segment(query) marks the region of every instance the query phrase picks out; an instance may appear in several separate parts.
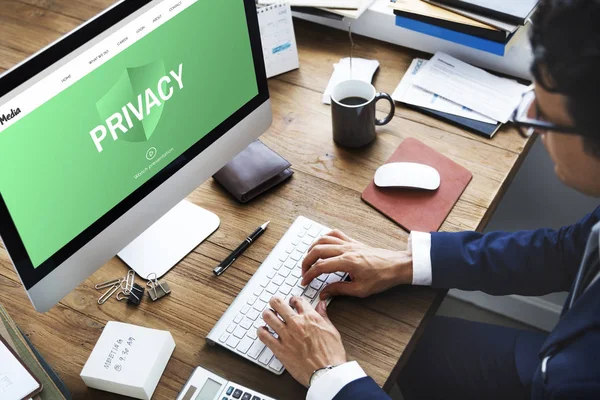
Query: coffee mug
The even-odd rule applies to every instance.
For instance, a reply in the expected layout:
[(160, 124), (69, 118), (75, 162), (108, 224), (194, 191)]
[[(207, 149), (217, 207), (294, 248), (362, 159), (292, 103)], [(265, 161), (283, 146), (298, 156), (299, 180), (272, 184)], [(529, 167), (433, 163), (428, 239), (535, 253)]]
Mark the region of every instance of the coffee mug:
[[(376, 126), (387, 125), (392, 119), (395, 112), (395, 103), (388, 93), (377, 93), (375, 88), (370, 83), (358, 80), (348, 80), (335, 85), (331, 95), (331, 102), (333, 137), (335, 142), (342, 146), (354, 148), (365, 146), (374, 140), (376, 136)], [(376, 102), (382, 99), (389, 101), (391, 109), (387, 117), (381, 120), (376, 118)]]

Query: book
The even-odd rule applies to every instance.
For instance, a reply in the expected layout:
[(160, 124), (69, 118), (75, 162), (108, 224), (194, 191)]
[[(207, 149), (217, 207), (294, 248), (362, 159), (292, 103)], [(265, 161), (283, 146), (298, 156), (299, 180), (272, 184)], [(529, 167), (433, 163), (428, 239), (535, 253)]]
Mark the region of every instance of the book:
[(501, 43), (456, 31), (420, 21), (396, 15), (396, 26), (442, 39), (465, 46), (500, 56), (504, 56), (506, 49), (510, 42), (514, 34), (510, 35), (506, 43)]
[(437, 118), (459, 127), (464, 128), (491, 139), (497, 132), (502, 125), (500, 122), (494, 123), (488, 123), (456, 115), (418, 106), (407, 104), (407, 106), (423, 113)]
[(401, 162), (413, 162), (428, 165), (434, 168), (439, 172), (441, 179), (439, 188), (435, 191), (419, 190), (404, 188), (379, 188), (372, 181), (362, 194), (362, 200), (373, 207), (399, 225), (409, 231), (433, 232), (438, 230), (472, 179), (472, 173), (465, 168), (433, 149), (413, 138), (407, 138), (400, 145), (386, 163)]
[(44, 360), (31, 343), (23, 334), (4, 308), (0, 304), (0, 334), (11, 347), (33, 374), (43, 384), (43, 390), (33, 399), (40, 400), (70, 400), (71, 396), (66, 387), (55, 372), (50, 367), (48, 363)]
[(436, 0), (442, 3), (465, 10), (470, 11), (489, 17), (498, 19), (506, 22), (523, 25), (527, 19), (532, 13), (540, 0), (450, 0)]
[(390, 7), (394, 9), (394, 14), (400, 16), (417, 20), (423, 22), (470, 35), (502, 43), (506, 42), (509, 35), (506, 31), (485, 24), (435, 5), (419, 0), (395, 0), (395, 2), (390, 2)]
[(442, 3), (436, 0), (422, 0), (429, 3), (448, 10), (455, 13), (480, 22), (484, 24), (489, 25), (502, 30), (510, 34), (515, 33), (522, 25), (510, 23), (493, 18), (481, 15), (477, 13), (452, 6)]

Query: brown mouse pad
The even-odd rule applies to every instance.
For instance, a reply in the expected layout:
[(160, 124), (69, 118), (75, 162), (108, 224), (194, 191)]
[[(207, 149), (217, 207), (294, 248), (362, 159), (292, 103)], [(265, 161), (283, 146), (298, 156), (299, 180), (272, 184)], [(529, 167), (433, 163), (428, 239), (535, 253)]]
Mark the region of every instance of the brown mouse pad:
[(472, 178), (472, 173), (463, 167), (414, 138), (406, 138), (389, 159), (386, 163), (399, 162), (413, 162), (428, 165), (434, 168), (439, 172), (441, 179), (440, 187), (435, 191), (401, 188), (378, 188), (373, 181), (368, 186), (362, 194), (362, 199), (370, 205), (410, 232), (413, 230), (427, 232), (437, 231), (440, 227), (460, 197)]

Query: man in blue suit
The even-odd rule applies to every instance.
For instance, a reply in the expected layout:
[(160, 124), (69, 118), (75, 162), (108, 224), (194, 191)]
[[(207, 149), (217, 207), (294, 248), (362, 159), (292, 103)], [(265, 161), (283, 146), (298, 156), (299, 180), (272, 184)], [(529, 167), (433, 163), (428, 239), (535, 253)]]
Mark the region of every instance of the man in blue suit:
[[(341, 271), (350, 273), (353, 282), (334, 283), (323, 291), (322, 297), (341, 295), (365, 297), (402, 284), (430, 285), (436, 288), (457, 288), (465, 290), (479, 290), (496, 295), (514, 294), (539, 295), (560, 291), (570, 291), (560, 321), (549, 335), (448, 318), (436, 318), (429, 324), (407, 364), (399, 383), (405, 399), (600, 399), (600, 212), (599, 208), (574, 225), (555, 230), (544, 229), (515, 233), (412, 233), (408, 250), (400, 252), (371, 248), (335, 230), (320, 239), (310, 250), (303, 263), (304, 285), (322, 273)], [(555, 164), (555, 171), (564, 183), (585, 194), (600, 198), (600, 119), (597, 100), (600, 90), (600, 0), (541, 0), (533, 25), (531, 40), (535, 58), (532, 70), (535, 77), (535, 90), (525, 95), (513, 118), (522, 135), (539, 133)], [(385, 399), (389, 398), (356, 362), (348, 362), (339, 334), (328, 318), (323, 301), (314, 310), (301, 298), (292, 298), (291, 306), (276, 297), (262, 317), (278, 336), (272, 336), (266, 328), (259, 329), (258, 335), (297, 380), (309, 388), (308, 399)]]

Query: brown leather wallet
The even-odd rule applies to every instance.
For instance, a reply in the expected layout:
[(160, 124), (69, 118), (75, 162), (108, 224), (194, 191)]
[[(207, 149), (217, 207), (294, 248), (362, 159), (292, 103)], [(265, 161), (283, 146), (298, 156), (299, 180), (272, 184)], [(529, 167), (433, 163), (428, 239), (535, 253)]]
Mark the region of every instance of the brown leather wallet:
[(218, 182), (240, 202), (245, 203), (286, 180), (293, 175), (290, 163), (259, 140), (256, 140), (245, 149), (237, 155), (227, 164), (212, 177)]

